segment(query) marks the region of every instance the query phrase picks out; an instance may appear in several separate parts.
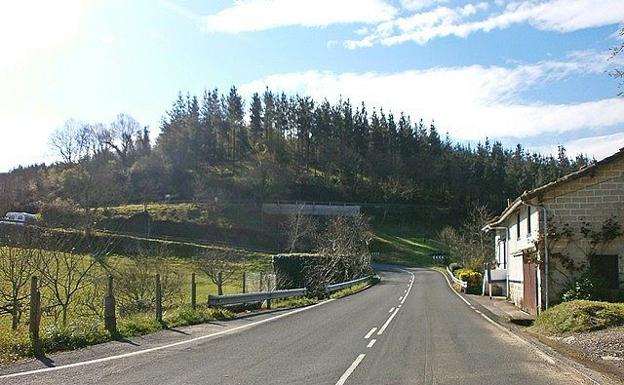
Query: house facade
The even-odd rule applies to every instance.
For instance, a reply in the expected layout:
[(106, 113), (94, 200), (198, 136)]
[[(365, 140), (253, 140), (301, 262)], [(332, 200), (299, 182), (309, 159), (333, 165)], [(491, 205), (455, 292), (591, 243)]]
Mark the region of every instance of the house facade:
[(519, 307), (532, 314), (559, 300), (563, 292), (583, 273), (590, 271), (603, 277), (609, 288), (615, 290), (624, 288), (624, 238), (620, 235), (624, 222), (624, 148), (618, 153), (536, 189), (526, 192), (509, 204), (497, 218), (484, 226), (483, 231), (495, 231), (496, 266), (490, 275), (499, 278), (493, 283), (501, 285), (506, 296)]

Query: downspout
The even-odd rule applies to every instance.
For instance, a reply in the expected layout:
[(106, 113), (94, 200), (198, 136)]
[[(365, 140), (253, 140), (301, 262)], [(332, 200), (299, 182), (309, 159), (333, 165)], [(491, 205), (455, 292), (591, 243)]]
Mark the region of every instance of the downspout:
[(544, 233), (544, 271), (545, 277), (544, 281), (545, 301), (545, 309), (549, 309), (549, 262), (548, 239), (548, 226), (546, 208), (543, 206), (538, 205), (534, 205), (524, 201), (521, 202), (525, 205), (542, 211), (543, 215)]

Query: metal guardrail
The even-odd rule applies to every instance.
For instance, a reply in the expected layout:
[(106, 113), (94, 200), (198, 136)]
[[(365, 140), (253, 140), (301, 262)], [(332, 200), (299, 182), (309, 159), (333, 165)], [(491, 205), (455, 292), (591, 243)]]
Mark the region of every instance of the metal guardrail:
[(227, 305), (260, 302), (267, 300), (271, 300), (285, 298), (303, 296), (307, 295), (307, 288), (296, 288), (298, 289), (280, 290), (265, 292), (259, 292), (236, 294), (220, 295), (209, 295), (208, 300), (208, 305), (212, 307)]
[(452, 271), (447, 266), (446, 270), (450, 277), (453, 282), (453, 283), (457, 284), (465, 291), (467, 288), (467, 282), (465, 282), (455, 277)]
[(326, 295), (342, 289), (361, 283), (366, 281), (370, 279), (371, 277), (372, 276), (368, 276), (349, 281), (334, 284), (328, 285), (326, 286), (325, 291)]

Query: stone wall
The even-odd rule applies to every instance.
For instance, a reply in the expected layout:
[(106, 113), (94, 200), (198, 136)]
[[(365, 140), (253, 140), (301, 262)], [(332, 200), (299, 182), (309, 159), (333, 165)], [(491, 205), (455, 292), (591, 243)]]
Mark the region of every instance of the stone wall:
[[(559, 230), (567, 223), (573, 230), (576, 235), (572, 240), (561, 240), (554, 245), (553, 253), (562, 252), (569, 256), (578, 264), (588, 264), (587, 257), (585, 251), (589, 249), (589, 244), (578, 236), (582, 223), (587, 222), (595, 229), (599, 229), (607, 218), (613, 217), (624, 226), (624, 159), (619, 159), (607, 165), (601, 166), (592, 174), (586, 175), (575, 180), (563, 183), (546, 192), (537, 203), (546, 207), (550, 219)], [(610, 244), (598, 250), (598, 254), (617, 254), (620, 258), (619, 268), (620, 278), (620, 286), (624, 288), (624, 238), (619, 238)], [(558, 299), (568, 279), (555, 269), (551, 269), (551, 282), (550, 293), (551, 300)]]

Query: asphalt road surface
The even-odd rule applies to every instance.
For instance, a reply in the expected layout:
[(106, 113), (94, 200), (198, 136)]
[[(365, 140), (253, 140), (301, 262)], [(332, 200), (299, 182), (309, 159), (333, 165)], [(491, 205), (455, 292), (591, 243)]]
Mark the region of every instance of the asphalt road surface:
[(548, 362), (548, 358), (472, 309), (450, 289), (444, 277), (436, 271), (420, 269), (402, 270), (390, 268), (380, 273), (383, 282), (358, 294), (293, 313), (261, 318), (258, 322), (224, 334), (109, 360), (82, 363), (52, 371), (35, 372), (15, 377), (0, 377), (1, 384), (182, 384), (186, 385), (203, 384), (233, 385), (238, 384), (321, 384), (325, 385), (358, 384), (499, 384), (503, 385), (582, 384), (579, 376)]

